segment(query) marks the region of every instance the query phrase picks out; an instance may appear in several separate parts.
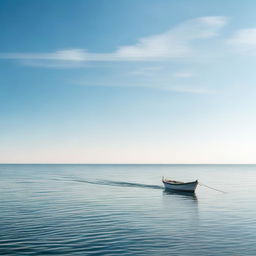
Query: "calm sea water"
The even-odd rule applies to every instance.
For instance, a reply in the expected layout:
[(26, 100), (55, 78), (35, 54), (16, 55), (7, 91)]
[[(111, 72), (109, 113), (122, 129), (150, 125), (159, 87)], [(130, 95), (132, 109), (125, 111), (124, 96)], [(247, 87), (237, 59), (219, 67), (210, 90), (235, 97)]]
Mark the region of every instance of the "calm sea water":
[[(172, 255), (183, 256), (190, 255), (237, 256), (256, 255), (256, 165), (251, 165), (0, 165), (0, 255), (7, 255), (157, 255)], [(163, 190), (161, 182), (162, 175), (171, 177), (178, 180), (189, 181), (196, 179), (206, 184), (228, 192), (224, 194), (199, 186), (194, 196), (169, 193)]]

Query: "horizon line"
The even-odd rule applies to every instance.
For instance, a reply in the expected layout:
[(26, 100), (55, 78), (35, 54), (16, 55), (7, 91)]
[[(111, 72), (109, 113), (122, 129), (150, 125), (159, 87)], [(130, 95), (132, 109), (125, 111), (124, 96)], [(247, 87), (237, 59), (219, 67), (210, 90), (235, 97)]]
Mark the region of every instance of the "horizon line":
[(0, 165), (256, 165), (256, 163), (0, 163)]

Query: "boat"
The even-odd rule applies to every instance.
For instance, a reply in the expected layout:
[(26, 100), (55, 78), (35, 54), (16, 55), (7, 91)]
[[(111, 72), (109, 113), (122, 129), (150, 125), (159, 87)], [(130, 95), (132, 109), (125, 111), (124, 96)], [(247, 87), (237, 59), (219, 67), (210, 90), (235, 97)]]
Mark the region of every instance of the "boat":
[(182, 182), (168, 179), (163, 177), (162, 180), (162, 181), (164, 185), (166, 190), (172, 190), (179, 191), (190, 192), (194, 193), (196, 188), (198, 184), (198, 180), (190, 182)]

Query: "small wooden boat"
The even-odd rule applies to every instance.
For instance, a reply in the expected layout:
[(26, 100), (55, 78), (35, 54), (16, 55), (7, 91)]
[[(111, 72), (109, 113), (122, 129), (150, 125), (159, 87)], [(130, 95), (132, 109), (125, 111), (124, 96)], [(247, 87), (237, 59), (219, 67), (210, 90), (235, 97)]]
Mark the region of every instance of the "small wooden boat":
[(191, 182), (183, 182), (171, 180), (163, 177), (162, 180), (163, 183), (165, 187), (165, 189), (169, 190), (182, 191), (190, 192), (194, 193), (195, 190), (198, 184), (198, 180)]

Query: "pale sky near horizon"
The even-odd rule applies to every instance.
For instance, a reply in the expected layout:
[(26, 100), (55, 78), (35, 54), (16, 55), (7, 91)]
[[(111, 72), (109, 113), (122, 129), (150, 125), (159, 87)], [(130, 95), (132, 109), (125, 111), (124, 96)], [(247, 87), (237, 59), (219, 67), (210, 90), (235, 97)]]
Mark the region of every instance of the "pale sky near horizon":
[(160, 0), (72, 0), (57, 1), (47, 0), (0, 0), (0, 163), (215, 163), (226, 163), (237, 164), (256, 163), (256, 71), (256, 1), (246, 1)]

